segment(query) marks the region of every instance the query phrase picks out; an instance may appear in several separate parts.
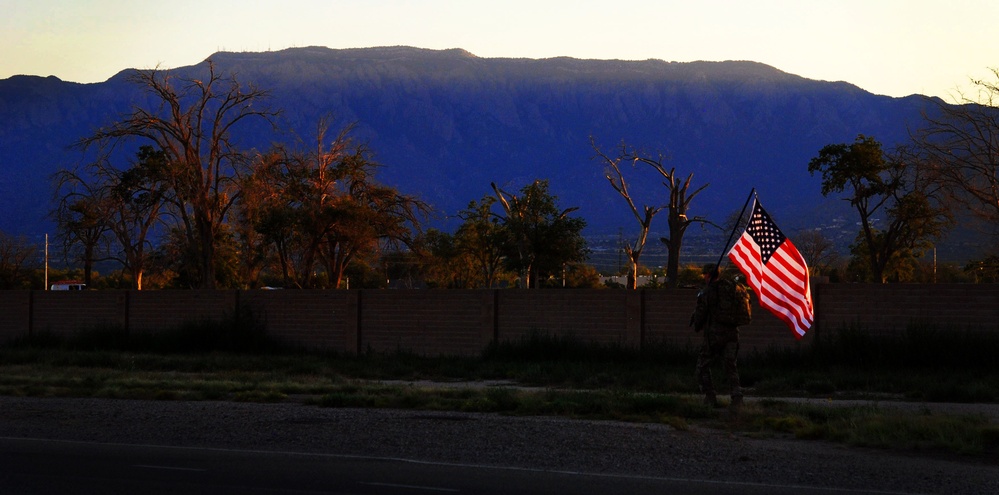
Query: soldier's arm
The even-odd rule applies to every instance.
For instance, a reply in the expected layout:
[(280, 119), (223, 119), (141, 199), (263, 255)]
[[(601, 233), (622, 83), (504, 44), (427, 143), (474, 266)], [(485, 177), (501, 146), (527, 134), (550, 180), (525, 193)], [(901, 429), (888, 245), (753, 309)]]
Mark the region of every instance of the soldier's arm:
[(694, 327), (695, 331), (700, 332), (707, 321), (708, 314), (706, 297), (703, 291), (698, 294), (697, 303), (694, 311), (691, 316), (689, 325)]

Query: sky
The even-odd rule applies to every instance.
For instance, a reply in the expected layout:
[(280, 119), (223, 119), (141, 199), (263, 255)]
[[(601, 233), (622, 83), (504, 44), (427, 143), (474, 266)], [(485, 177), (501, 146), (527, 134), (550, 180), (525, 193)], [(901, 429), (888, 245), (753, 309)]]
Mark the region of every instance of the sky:
[(972, 91), (971, 79), (996, 80), (990, 69), (999, 68), (999, 37), (993, 34), (999, 6), (995, 0), (561, 0), (240, 0), (0, 0), (0, 79), (20, 74), (58, 77), (63, 80), (86, 83), (103, 81), (124, 69), (171, 68), (197, 64), (217, 51), (274, 51), (292, 47), (325, 46), (334, 49), (401, 45), (434, 49), (462, 48), (480, 57), (543, 58), (566, 56), (585, 59), (692, 61), (750, 60), (810, 79), (849, 82), (873, 93), (899, 97), (917, 93), (953, 100)]

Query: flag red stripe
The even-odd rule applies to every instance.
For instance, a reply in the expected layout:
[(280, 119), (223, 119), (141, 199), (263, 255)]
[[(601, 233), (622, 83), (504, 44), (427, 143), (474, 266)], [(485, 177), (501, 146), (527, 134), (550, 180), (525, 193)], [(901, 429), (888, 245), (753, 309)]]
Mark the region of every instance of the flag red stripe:
[(804, 320), (811, 305), (808, 297), (807, 270), (799, 261), (788, 259), (790, 255), (796, 254), (796, 251), (790, 251), (794, 246), (786, 246), (787, 242), (782, 246), (771, 260), (770, 264), (782, 269), (782, 271), (771, 270), (770, 273), (781, 279), (781, 284), (771, 284), (771, 288), (778, 289), (782, 298), (792, 303), (792, 309), (796, 309), (795, 314)]
[(749, 285), (758, 293), (760, 289), (761, 272), (759, 268), (762, 264), (759, 254), (759, 248), (750, 236), (743, 235), (737, 242), (729, 254), (730, 259), (747, 274)]
[(777, 247), (768, 262), (764, 264), (762, 260), (762, 249), (748, 232), (744, 232), (729, 252), (729, 258), (747, 276), (748, 282), (758, 296), (760, 305), (770, 311), (789, 326), (797, 338), (801, 338), (812, 325), (814, 316), (809, 284), (807, 266), (802, 256), (790, 240), (785, 238)]
[[(764, 278), (764, 292), (770, 297), (765, 297), (764, 300), (771, 310), (781, 312), (787, 317), (786, 321), (798, 335), (802, 335), (810, 327), (812, 320), (812, 312), (809, 298), (802, 294), (807, 294), (807, 285), (800, 283), (787, 284), (778, 271), (773, 269), (768, 269)], [(780, 262), (776, 253), (767, 266), (773, 265)], [(807, 276), (807, 271), (802, 275), (800, 271), (798, 276)]]
[[(730, 256), (734, 263), (749, 270), (750, 285), (757, 294), (761, 306), (769, 310), (790, 326), (800, 338), (811, 323), (811, 316), (806, 316), (801, 306), (800, 298), (784, 290), (776, 290), (780, 285), (774, 281), (772, 269), (762, 273), (759, 268), (762, 264), (758, 256), (755, 256), (755, 250), (745, 251), (743, 246), (733, 251), (734, 256)], [(755, 244), (749, 237), (746, 244)], [(773, 257), (770, 263), (774, 263)]]

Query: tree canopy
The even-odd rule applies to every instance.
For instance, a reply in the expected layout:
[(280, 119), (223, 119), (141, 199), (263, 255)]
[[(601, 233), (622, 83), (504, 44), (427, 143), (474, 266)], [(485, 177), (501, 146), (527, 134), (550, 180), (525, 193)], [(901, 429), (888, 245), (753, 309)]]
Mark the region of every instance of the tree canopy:
[(138, 141), (164, 154), (163, 184), (164, 190), (163, 200), (177, 219), (187, 242), (187, 251), (193, 258), (198, 285), (203, 288), (215, 288), (215, 245), (228, 220), (228, 213), (239, 197), (237, 177), (248, 163), (252, 154), (237, 147), (232, 135), (252, 119), (269, 119), (277, 114), (264, 105), (267, 92), (239, 83), (234, 76), (226, 76), (217, 72), (213, 63), (209, 62), (205, 78), (182, 78), (157, 70), (139, 70), (132, 73), (131, 80), (146, 90), (151, 102), (149, 107), (138, 106), (127, 116), (82, 141), (83, 146), (99, 145), (103, 149), (112, 149), (124, 141)]
[(520, 274), (521, 286), (525, 288), (538, 288), (542, 277), (552, 277), (561, 273), (568, 263), (582, 262), (586, 255), (586, 243), (581, 233), (586, 220), (569, 216), (579, 207), (572, 207), (560, 210), (556, 197), (549, 192), (548, 180), (537, 180), (521, 188), (520, 194), (511, 194), (491, 184), (503, 211), (499, 218), (505, 230), (505, 241), (503, 245), (507, 267)]
[(903, 266), (919, 256), (928, 246), (928, 241), (941, 234), (949, 221), (948, 211), (939, 201), (937, 187), (926, 177), (925, 166), (913, 154), (900, 150), (890, 156), (883, 151), (880, 143), (871, 137), (860, 135), (853, 143), (831, 144), (822, 148), (817, 156), (810, 161), (808, 169), (812, 173), (820, 173), (822, 177), (822, 194), (845, 193), (844, 199), (858, 212), (861, 227), (857, 243), (850, 247), (856, 260), (862, 260), (864, 269), (860, 272), (867, 280), (883, 283), (889, 279), (889, 266)]

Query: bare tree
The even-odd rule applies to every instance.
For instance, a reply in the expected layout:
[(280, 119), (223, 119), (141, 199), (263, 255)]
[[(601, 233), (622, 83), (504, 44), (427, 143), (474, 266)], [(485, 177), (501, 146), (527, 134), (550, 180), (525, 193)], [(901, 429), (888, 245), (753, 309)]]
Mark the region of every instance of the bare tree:
[(611, 186), (626, 202), (640, 226), (639, 233), (633, 244), (625, 244), (623, 248), (628, 259), (629, 267), (627, 278), (627, 289), (637, 289), (637, 281), (640, 259), (646, 243), (653, 219), (666, 205), (643, 205), (640, 212), (631, 196), (625, 176), (621, 169), (621, 161), (629, 162), (634, 167), (637, 162), (633, 160), (628, 160), (626, 145), (622, 143), (620, 153), (612, 158), (602, 151), (591, 136), (590, 143), (600, 161), (607, 166), (604, 173)]
[(161, 221), (164, 191), (163, 174), (168, 164), (165, 153), (148, 146), (142, 146), (138, 154), (138, 162), (124, 173), (110, 168), (111, 193), (107, 196), (110, 226), (119, 247), (118, 253), (114, 256), (131, 275), (133, 287), (137, 290), (143, 290), (143, 279), (148, 264), (150, 241), (155, 228)]
[(839, 255), (836, 251), (834, 242), (824, 235), (817, 229), (810, 229), (798, 232), (795, 237), (795, 245), (806, 260), (808, 260), (808, 267), (811, 275), (816, 276), (826, 272), (839, 262)]
[[(692, 172), (684, 180), (677, 177), (675, 167), (667, 170), (664, 164), (668, 157), (661, 153), (655, 156), (651, 156), (641, 153), (622, 142), (619, 146), (617, 156), (610, 156), (602, 152), (591, 136), (591, 144), (598, 158), (610, 168), (604, 174), (611, 185), (625, 200), (640, 226), (639, 234), (633, 245), (625, 245), (625, 252), (629, 259), (628, 288), (633, 289), (637, 288), (637, 275), (640, 258), (645, 246), (654, 217), (664, 209), (667, 210), (667, 221), (670, 235), (660, 239), (667, 248), (668, 255), (666, 277), (668, 287), (678, 287), (679, 263), (682, 240), (686, 230), (692, 223), (707, 221), (702, 217), (689, 218), (687, 214), (690, 204), (694, 197), (709, 186), (705, 184), (695, 190), (691, 191)], [(641, 163), (650, 167), (662, 177), (664, 186), (668, 193), (667, 202), (657, 205), (644, 205), (640, 211), (634, 201), (621, 168), (621, 163), (630, 163), (634, 167)]]
[(54, 219), (59, 230), (57, 237), (67, 258), (71, 257), (83, 266), (84, 283), (91, 287), (94, 263), (107, 259), (110, 252), (110, 219), (108, 218), (109, 190), (103, 183), (85, 180), (81, 172), (64, 170), (54, 174), (57, 206), (51, 215)]
[(132, 81), (144, 87), (152, 98), (154, 108), (136, 108), (120, 121), (82, 141), (81, 145), (107, 144), (100, 149), (114, 149), (119, 142), (135, 139), (165, 153), (167, 165), (164, 180), (167, 189), (164, 198), (179, 221), (195, 263), (200, 288), (214, 288), (216, 267), (215, 244), (227, 219), (227, 215), (240, 193), (236, 178), (249, 160), (248, 154), (238, 150), (232, 139), (232, 132), (241, 124), (253, 118), (269, 119), (276, 114), (260, 105), (267, 93), (252, 87), (243, 87), (232, 77), (225, 77), (217, 72), (213, 63), (209, 62), (205, 79), (184, 78), (155, 70), (136, 71), (131, 77)]
[(90, 286), (92, 266), (95, 261), (116, 261), (130, 274), (134, 288), (140, 291), (148, 259), (148, 250), (153, 229), (160, 220), (160, 211), (163, 205), (163, 174), (167, 164), (164, 153), (149, 146), (141, 146), (137, 156), (137, 162), (129, 168), (119, 169), (102, 159), (89, 164), (80, 171), (61, 171), (56, 174), (59, 204), (54, 214), (60, 228), (60, 236), (68, 247), (77, 246), (82, 250), (80, 257), (84, 267), (84, 282)]
[(966, 207), (976, 216), (994, 226), (999, 224), (999, 69), (991, 69), (996, 78), (995, 82), (980, 80), (973, 81), (978, 90), (977, 95), (959, 94), (959, 105), (951, 105), (939, 100), (933, 100), (937, 112), (932, 116), (926, 115), (927, 126), (916, 135), (917, 142), (928, 157), (936, 179), (946, 186), (951, 197)]

